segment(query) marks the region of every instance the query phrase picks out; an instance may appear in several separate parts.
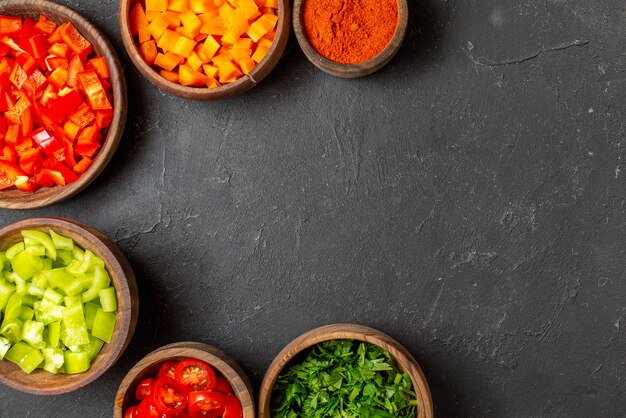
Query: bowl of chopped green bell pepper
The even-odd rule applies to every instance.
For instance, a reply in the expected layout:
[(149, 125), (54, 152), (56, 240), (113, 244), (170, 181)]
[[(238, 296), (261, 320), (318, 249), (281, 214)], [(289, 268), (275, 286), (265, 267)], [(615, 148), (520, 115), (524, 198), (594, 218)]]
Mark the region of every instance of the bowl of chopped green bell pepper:
[(16, 390), (39, 395), (51, 395), (69, 392), (82, 387), (95, 380), (113, 365), (122, 354), (131, 339), (138, 318), (138, 295), (135, 277), (129, 263), (116, 245), (104, 235), (92, 228), (74, 221), (56, 218), (36, 218), (18, 222), (0, 229), (0, 381)]
[(430, 391), (424, 374), (413, 356), (399, 343), (389, 336), (375, 329), (355, 324), (335, 324), (317, 328), (302, 335), (291, 342), (277, 355), (265, 375), (259, 395), (259, 418), (354, 416), (362, 418), (434, 418), (434, 413)]

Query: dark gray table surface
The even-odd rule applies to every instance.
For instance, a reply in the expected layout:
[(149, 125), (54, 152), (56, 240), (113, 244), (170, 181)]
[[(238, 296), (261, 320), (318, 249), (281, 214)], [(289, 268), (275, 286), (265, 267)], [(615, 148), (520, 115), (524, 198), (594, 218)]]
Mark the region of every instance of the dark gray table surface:
[(2, 225), (33, 216), (64, 216), (91, 224), (118, 242), (137, 272), (141, 301), (138, 327), (128, 350), (114, 368), (90, 386), (65, 396), (33, 397), (0, 387), (0, 417), (110, 417), (116, 388), (133, 364), (154, 348), (176, 341), (193, 340), (219, 345), (239, 361), (258, 387), (271, 358), (290, 340), (313, 327), (336, 322), (354, 322), (373, 326), (395, 337), (415, 355), (430, 381), (437, 417), (624, 417), (626, 385), (625, 296), (626, 193), (626, 3), (618, 0), (435, 0), (411, 1), (410, 30), (398, 56), (378, 74), (358, 80), (342, 80), (320, 72), (308, 62), (292, 38), (283, 60), (260, 86), (235, 100), (209, 103), (189, 102), (160, 92), (137, 72), (120, 43), (116, 0), (64, 1), (93, 21), (110, 37), (124, 64), (129, 90), (129, 117), (122, 143), (111, 164), (93, 185), (71, 201), (47, 209), (28, 212), (0, 211)]

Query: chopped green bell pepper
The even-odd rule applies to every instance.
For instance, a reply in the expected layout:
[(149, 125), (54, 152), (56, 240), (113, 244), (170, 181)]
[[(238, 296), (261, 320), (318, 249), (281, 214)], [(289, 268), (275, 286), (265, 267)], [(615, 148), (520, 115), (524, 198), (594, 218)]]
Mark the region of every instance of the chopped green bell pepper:
[(55, 348), (59, 346), (60, 335), (61, 331), (61, 322), (53, 322), (47, 325), (47, 341), (50, 347)]
[(15, 286), (9, 283), (4, 280), (0, 279), (0, 312), (5, 307), (8, 301), (11, 296), (15, 291)]
[(90, 368), (90, 364), (89, 353), (85, 351), (80, 352), (76, 352), (66, 351), (64, 354), (64, 361), (65, 373), (70, 374), (74, 374), (81, 373), (86, 371)]
[(105, 342), (93, 336), (90, 336), (90, 342), (88, 350), (90, 362), (92, 362), (99, 353), (101, 350)]
[(2, 360), (5, 356), (8, 350), (10, 349), (11, 345), (10, 341), (6, 338), (2, 337), (0, 337), (0, 360)]
[(82, 304), (77, 304), (66, 307), (63, 312), (62, 328), (61, 333), (61, 339), (65, 345), (69, 348), (75, 347), (89, 343), (88, 333), (86, 327), (84, 313)]
[(44, 293), (43, 295), (43, 299), (46, 299), (55, 304), (60, 304), (63, 300), (63, 296), (56, 292), (52, 289), (51, 288), (47, 288)]
[(27, 280), (33, 277), (35, 273), (43, 268), (43, 263), (40, 257), (32, 255), (25, 251), (23, 251), (14, 256), (11, 261), (12, 270), (17, 273), (22, 279)]
[(30, 230), (21, 230), (22, 235), (25, 239), (29, 239), (33, 242), (43, 245), (45, 247), (47, 256), (53, 260), (56, 260), (57, 252), (50, 235), (40, 231)]
[(44, 370), (45, 370), (51, 373), (58, 373), (61, 368), (64, 364), (65, 358), (63, 350), (59, 348), (45, 348), (41, 350), (45, 360)]
[(82, 295), (82, 300), (84, 303), (89, 302), (99, 297), (99, 291), (109, 286), (111, 281), (109, 275), (103, 267), (97, 266), (95, 269), (93, 276), (93, 280), (90, 287)]
[(35, 256), (45, 256), (46, 252), (45, 247), (42, 245), (35, 244), (35, 245), (26, 246), (24, 252), (30, 255)]
[(18, 254), (24, 251), (25, 250), (25, 246), (24, 242), (20, 242), (16, 244), (15, 244), (6, 250), (5, 254), (6, 258), (10, 261), (11, 260)]
[(34, 348), (41, 349), (47, 347), (43, 339), (44, 324), (41, 322), (26, 320), (23, 325), (22, 332), (22, 339), (29, 344)]
[(92, 331), (92, 335), (108, 343), (111, 339), (115, 326), (116, 321), (116, 317), (115, 313), (105, 312), (101, 309), (99, 309), (96, 314), (93, 325)]
[(104, 289), (100, 290), (99, 294), (100, 302), (102, 306), (102, 310), (105, 312), (115, 312), (117, 309), (117, 302), (115, 290), (112, 286)]
[(7, 320), (5, 319), (0, 327), (0, 334), (6, 337), (10, 342), (14, 344), (20, 341), (21, 337), (22, 321), (17, 318)]
[(27, 344), (23, 342), (18, 342), (8, 350), (5, 356), (6, 359), (16, 364), (27, 373), (30, 373), (38, 367), (44, 360), (42, 353), (38, 350), (31, 347)]
[(100, 306), (92, 302), (89, 302), (84, 305), (85, 313), (85, 320), (87, 329), (90, 330), (93, 328), (93, 325), (98, 309), (102, 308)]
[(10, 266), (10, 263), (5, 253), (6, 252), (0, 252), (0, 272), (5, 270), (6, 269)]
[(74, 248), (74, 244), (72, 238), (62, 236), (58, 234), (51, 230), (49, 231), (54, 247), (58, 250), (65, 250), (70, 251)]
[(45, 324), (49, 324), (53, 322), (57, 322), (62, 320), (65, 307), (59, 305), (53, 302), (48, 299), (41, 299), (43, 300), (34, 303), (34, 308), (36, 320)]
[(31, 320), (34, 316), (34, 310), (26, 305), (22, 305), (21, 310), (21, 312), (18, 318), (19, 319), (23, 321)]

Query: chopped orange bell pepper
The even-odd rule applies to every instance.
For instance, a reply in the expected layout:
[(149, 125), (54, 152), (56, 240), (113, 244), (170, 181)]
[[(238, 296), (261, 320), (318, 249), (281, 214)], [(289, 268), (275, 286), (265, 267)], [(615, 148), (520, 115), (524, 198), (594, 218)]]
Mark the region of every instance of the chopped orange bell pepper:
[(145, 42), (140, 46), (139, 50), (145, 62), (150, 65), (154, 64), (157, 56), (157, 48), (156, 44), (154, 40), (149, 41)]

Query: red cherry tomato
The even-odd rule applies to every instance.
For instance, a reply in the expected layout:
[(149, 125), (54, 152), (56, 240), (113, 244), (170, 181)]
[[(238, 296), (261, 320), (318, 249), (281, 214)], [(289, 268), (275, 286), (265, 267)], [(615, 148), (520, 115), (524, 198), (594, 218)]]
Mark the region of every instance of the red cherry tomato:
[(166, 414), (159, 412), (153, 404), (150, 398), (143, 399), (137, 408), (136, 418), (169, 418)]
[(237, 397), (230, 395), (225, 395), (225, 407), (224, 412), (222, 418), (243, 418), (243, 413), (242, 406), (240, 401)]
[(126, 410), (124, 414), (124, 418), (138, 418), (138, 407), (136, 406), (131, 406)]
[(175, 377), (174, 373), (177, 362), (169, 361), (167, 361), (161, 366), (159, 371), (157, 375), (157, 379), (159, 379), (163, 377), (168, 377), (173, 378)]
[(207, 391), (196, 391), (188, 393), (188, 409), (192, 417), (193, 418), (214, 418), (219, 417), (224, 413), (226, 400), (224, 395), (217, 392)]
[(187, 388), (177, 381), (168, 377), (164, 377), (157, 380), (154, 385), (152, 394), (150, 398), (157, 411), (163, 414), (174, 415), (179, 413), (184, 410), (187, 404)]
[(225, 394), (232, 394), (232, 388), (231, 386), (225, 378), (221, 377), (217, 377), (216, 380), (215, 384), (212, 390)]
[(184, 385), (191, 391), (201, 391), (212, 390), (215, 385), (216, 379), (215, 374), (210, 365), (200, 360), (188, 358), (181, 361), (175, 366), (175, 380)]
[(137, 387), (135, 393), (136, 395), (136, 399), (140, 401), (150, 396), (154, 382), (154, 378), (147, 378), (142, 381), (141, 381)]

